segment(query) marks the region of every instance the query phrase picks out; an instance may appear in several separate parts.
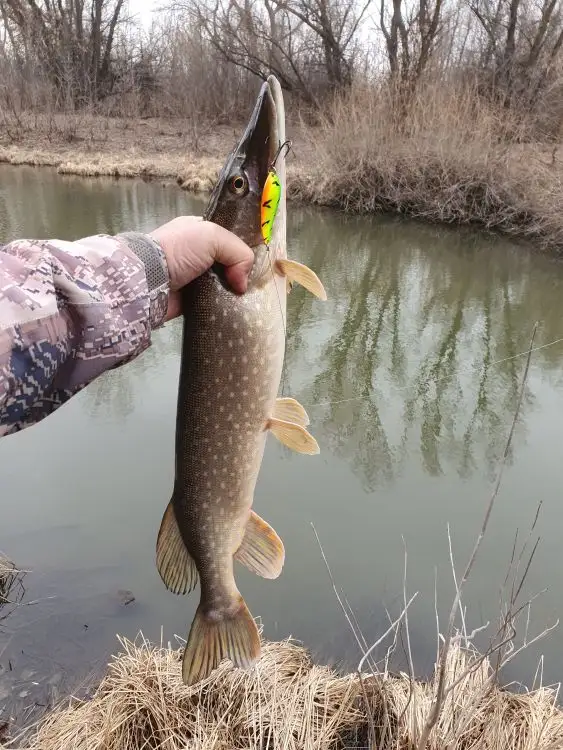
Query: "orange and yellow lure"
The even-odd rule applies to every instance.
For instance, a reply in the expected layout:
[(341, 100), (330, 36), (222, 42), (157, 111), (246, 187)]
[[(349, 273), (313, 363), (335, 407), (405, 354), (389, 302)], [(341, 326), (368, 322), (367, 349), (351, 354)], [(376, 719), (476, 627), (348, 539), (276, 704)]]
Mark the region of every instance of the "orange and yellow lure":
[(282, 189), (281, 182), (275, 168), (275, 164), (284, 146), (290, 147), (291, 141), (287, 141), (280, 146), (268, 173), (262, 193), (261, 202), (261, 230), (264, 243), (268, 246), (270, 242), (274, 223), (280, 201)]

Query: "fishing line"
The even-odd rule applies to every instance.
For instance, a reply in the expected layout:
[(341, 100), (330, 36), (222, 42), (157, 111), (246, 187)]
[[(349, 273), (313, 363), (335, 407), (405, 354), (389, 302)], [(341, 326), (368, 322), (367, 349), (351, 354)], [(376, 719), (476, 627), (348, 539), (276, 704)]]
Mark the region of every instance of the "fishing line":
[(281, 393), (282, 397), (285, 396), (285, 388), (287, 375), (285, 351), (285, 342), (287, 338), (287, 333), (286, 322), (284, 318), (280, 295), (269, 249), (267, 246), (267, 255), (277, 296), (284, 333), (284, 358), (282, 368), (282, 374)]
[[(287, 377), (287, 369), (285, 353), (285, 342), (287, 338), (287, 331), (286, 320), (283, 313), (283, 307), (281, 303), (281, 299), (275, 272), (271, 257), (269, 243), (265, 240), (266, 250), (270, 269), (276, 292), (284, 333), (284, 357), (282, 369), (281, 391), (282, 397), (285, 395), (285, 389)], [(289, 139), (280, 144), (270, 165), (268, 177), (272, 174), (277, 177), (275, 166), (285, 146), (286, 150), (283, 158), (286, 158), (293, 144)], [(276, 212), (272, 219), (272, 227), (271, 231), (273, 231), (273, 225), (277, 216), (277, 207)], [(280, 180), (280, 185), (282, 192), (285, 188), (285, 185), (282, 185)], [(263, 205), (264, 199), (264, 195), (261, 196), (261, 205)]]
[[(563, 336), (545, 344), (521, 352), (502, 359), (495, 360), (487, 366), (490, 367), (528, 355), (528, 353), (537, 351), (551, 347), (559, 343), (563, 342)], [(324, 407), (346, 403), (369, 400), (371, 395), (360, 396), (334, 401), (329, 401), (306, 404), (302, 404), (306, 408)], [(450, 378), (450, 375), (445, 375), (431, 382), (436, 385)], [(404, 386), (397, 389), (399, 391), (405, 391), (409, 390), (410, 386)], [(471, 372), (469, 369), (460, 374), (467, 374)], [(485, 368), (482, 368), (480, 371), (481, 374)]]

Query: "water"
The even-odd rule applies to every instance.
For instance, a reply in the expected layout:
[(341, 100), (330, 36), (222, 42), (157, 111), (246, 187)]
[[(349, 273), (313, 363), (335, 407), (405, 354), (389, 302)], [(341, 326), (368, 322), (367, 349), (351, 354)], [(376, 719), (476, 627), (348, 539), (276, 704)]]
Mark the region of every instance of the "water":
[[(377, 639), (402, 607), (405, 554), (407, 596), (419, 592), (409, 612), (411, 644), (417, 674), (431, 670), (436, 648), (436, 601), (443, 631), (454, 588), (448, 550), (448, 526), (458, 571), (466, 561), (481, 523), (511, 423), (533, 323), (539, 321), (536, 347), (563, 337), (563, 266), (512, 244), (471, 231), (431, 228), (398, 220), (348, 219), (340, 215), (289, 206), (289, 253), (317, 270), (330, 296), (324, 305), (297, 287), (289, 298), (287, 367), (284, 390), (307, 406), (322, 453), (315, 458), (294, 455), (270, 438), (256, 492), (256, 509), (277, 529), (287, 548), (282, 578), (267, 582), (238, 567), (240, 587), (254, 615), (261, 616), (267, 638), (294, 636), (311, 648), (317, 658), (350, 668), (356, 665), (360, 655), (335, 595), (310, 523), (316, 527), (338, 588), (343, 590), (369, 643)], [(41, 424), (0, 441), (1, 508), (0, 548), (29, 573), (23, 602), (0, 626), (0, 707), (24, 717), (92, 672), (99, 672), (119, 647), (116, 632), (132, 638), (140, 631), (153, 642), (185, 637), (198, 597), (176, 597), (165, 590), (154, 567), (155, 537), (172, 488), (174, 423), (181, 329), (176, 322), (155, 333), (153, 347), (128, 366), (106, 374)], [(504, 479), (487, 534), (464, 596), (468, 630), (498, 621), (501, 592), (517, 535), (519, 546), (526, 540), (539, 503), (543, 505), (527, 550), (542, 537), (519, 601), (548, 588), (533, 604), (528, 638), (550, 625), (563, 613), (561, 573), (563, 401), (562, 342), (535, 352)], [(181, 213), (201, 213), (205, 201), (157, 184), (62, 177), (49, 170), (0, 167), (0, 241), (21, 237), (78, 238), (92, 233), (151, 228)], [(560, 630), (521, 654), (508, 667), (505, 679), (532, 683), (540, 655), (544, 654), (543, 682), (558, 682), (563, 664)], [(131, 590), (136, 600), (124, 607), (119, 590)], [(392, 664), (398, 669), (407, 663), (400, 647)], [(518, 629), (517, 646), (524, 637), (525, 618)]]

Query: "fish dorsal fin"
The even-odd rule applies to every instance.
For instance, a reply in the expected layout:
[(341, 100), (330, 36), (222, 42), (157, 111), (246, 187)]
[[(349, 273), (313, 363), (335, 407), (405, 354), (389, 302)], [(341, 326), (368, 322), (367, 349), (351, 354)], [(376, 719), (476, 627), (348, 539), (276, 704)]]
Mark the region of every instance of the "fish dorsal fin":
[(314, 271), (303, 264), (293, 260), (285, 259), (278, 259), (276, 263), (279, 272), (286, 277), (289, 282), (294, 282), (299, 284), (321, 300), (326, 301), (327, 297), (326, 292), (322, 283)]
[(252, 510), (242, 542), (235, 554), (234, 558), (254, 573), (268, 579), (276, 579), (280, 574), (284, 565), (285, 552), (283, 543), (273, 528)]
[(293, 398), (289, 397), (285, 397), (276, 399), (273, 416), (277, 419), (298, 424), (304, 427), (308, 426), (310, 422), (308, 415), (303, 406)]
[(156, 552), (156, 564), (160, 575), (167, 588), (175, 594), (186, 594), (194, 589), (198, 580), (198, 572), (194, 561), (186, 548), (180, 532), (174, 511), (172, 500), (168, 505), (163, 516), (157, 539)]
[(274, 436), (283, 444), (287, 447), (297, 452), (310, 455), (315, 455), (321, 452), (314, 437), (301, 425), (273, 417), (268, 420), (267, 427)]

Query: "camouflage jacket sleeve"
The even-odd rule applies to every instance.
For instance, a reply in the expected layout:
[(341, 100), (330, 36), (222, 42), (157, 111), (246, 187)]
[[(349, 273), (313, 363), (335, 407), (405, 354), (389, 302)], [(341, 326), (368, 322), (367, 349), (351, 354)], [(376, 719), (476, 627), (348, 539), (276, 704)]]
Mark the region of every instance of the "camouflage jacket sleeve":
[(72, 242), (56, 240), (17, 240), (0, 247), (0, 436), (16, 432), (43, 419), (101, 374), (136, 357), (150, 345), (152, 331), (164, 322), (168, 301), (168, 273), (165, 258), (159, 245), (148, 237), (137, 233), (126, 233), (116, 236), (99, 235)]

